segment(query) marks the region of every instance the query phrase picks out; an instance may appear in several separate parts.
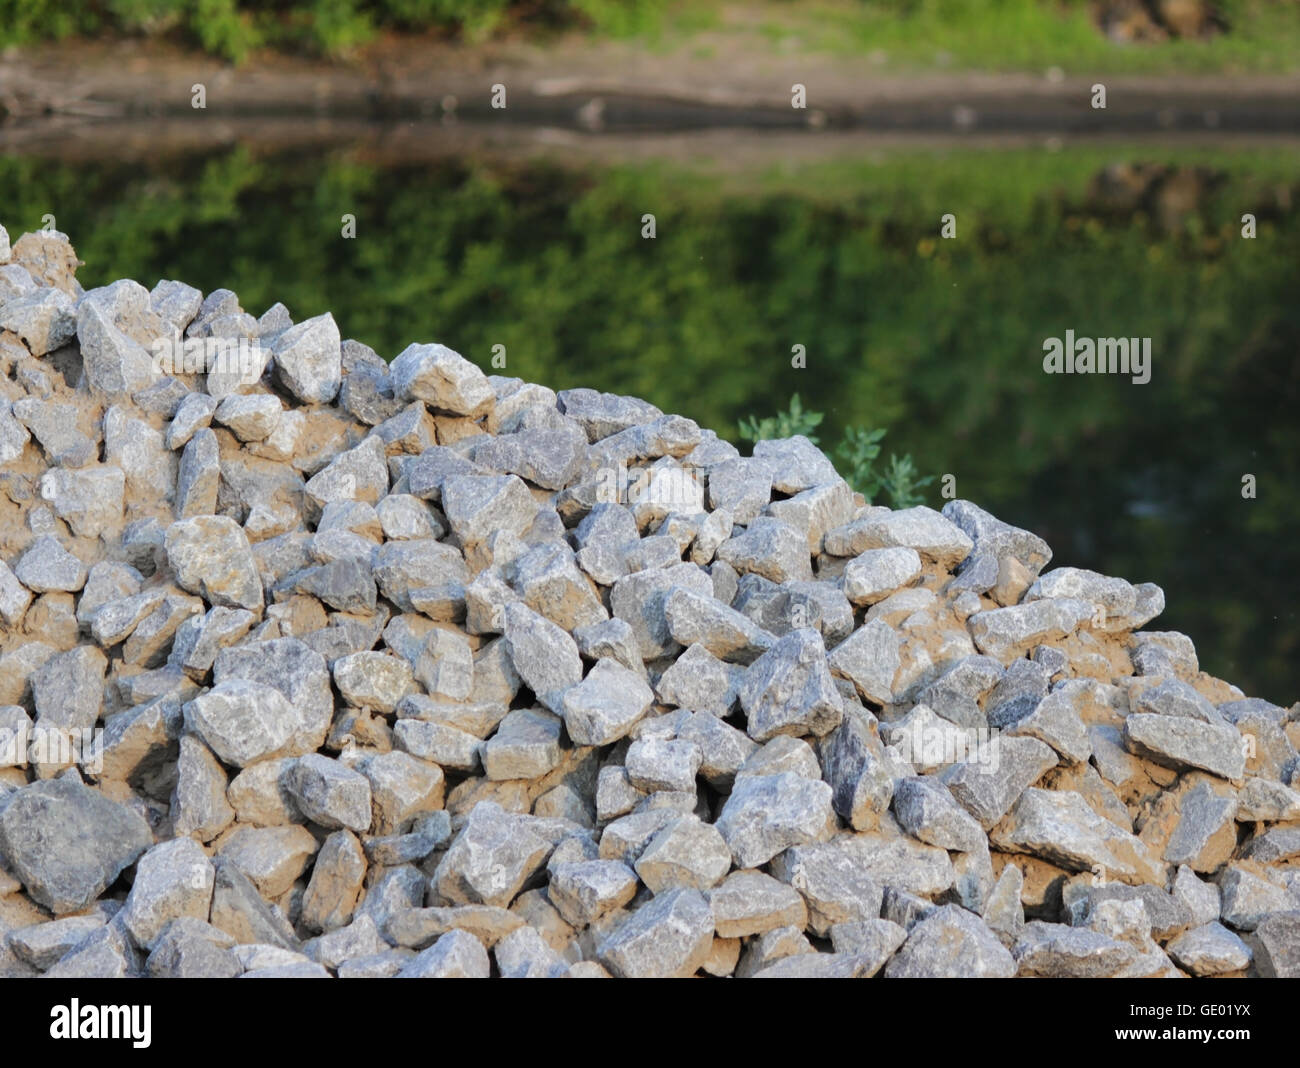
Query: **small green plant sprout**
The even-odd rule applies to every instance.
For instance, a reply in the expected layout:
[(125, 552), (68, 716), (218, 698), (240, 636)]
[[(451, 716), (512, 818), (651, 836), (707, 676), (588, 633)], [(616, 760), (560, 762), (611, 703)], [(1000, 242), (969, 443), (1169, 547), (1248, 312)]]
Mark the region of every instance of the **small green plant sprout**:
[(819, 443), (815, 431), (824, 418), (823, 413), (805, 411), (796, 392), (791, 398), (788, 411), (760, 419), (753, 416), (739, 421), (739, 433), (742, 439), (752, 442), (785, 438), (797, 435), (806, 436), (814, 445)]

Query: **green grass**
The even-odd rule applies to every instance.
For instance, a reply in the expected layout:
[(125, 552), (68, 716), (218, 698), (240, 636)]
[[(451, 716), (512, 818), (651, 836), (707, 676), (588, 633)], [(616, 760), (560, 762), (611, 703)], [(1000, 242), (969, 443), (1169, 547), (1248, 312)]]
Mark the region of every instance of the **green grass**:
[(1087, 5), (1075, 0), (803, 0), (797, 3), (772, 0), (743, 4), (698, 0), (692, 5), (670, 7), (657, 34), (659, 40), (683, 43), (699, 32), (697, 25), (709, 9), (719, 14), (713, 29), (745, 39), (764, 54), (819, 54), (868, 60), (867, 73), (963, 70), (1043, 72), (1057, 66), (1066, 74), (1289, 73), (1300, 71), (1300, 5), (1278, 0), (1228, 0), (1219, 4), (1229, 20), (1230, 32), (1209, 39), (1126, 45), (1110, 42), (1093, 23)]

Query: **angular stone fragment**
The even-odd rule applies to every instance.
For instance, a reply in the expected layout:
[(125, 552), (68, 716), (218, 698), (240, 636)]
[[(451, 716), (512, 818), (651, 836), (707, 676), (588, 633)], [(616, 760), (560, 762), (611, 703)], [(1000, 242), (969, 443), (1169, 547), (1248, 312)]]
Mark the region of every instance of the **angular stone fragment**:
[(414, 689), (413, 673), (410, 665), (405, 660), (381, 653), (367, 651), (338, 658), (333, 665), (333, 676), (335, 684), (346, 701), (354, 706), (370, 708), (385, 714), (394, 711), (401, 700)]
[(594, 859), (553, 865), (550, 870), (547, 891), (548, 898), (566, 921), (577, 928), (585, 927), (598, 922), (601, 918), (631, 901), (637, 890), (637, 875), (625, 864), (616, 860)]
[(1034, 921), (1026, 925), (1013, 949), (1018, 975), (1054, 978), (1102, 978), (1116, 975), (1137, 959), (1138, 951), (1132, 943), (1119, 941), (1098, 932), (1064, 925)]
[(651, 839), (634, 865), (637, 876), (656, 895), (677, 887), (691, 887), (698, 890), (706, 890), (718, 883), (731, 868), (731, 855), (728, 845), (716, 828), (692, 815), (683, 817), (666, 826)]
[(811, 629), (800, 629), (787, 634), (750, 666), (739, 688), (738, 697), (748, 718), (747, 733), (760, 743), (779, 734), (806, 734), (825, 735), (839, 724), (843, 713), (830, 673), (821, 636)]
[(235, 812), (227, 800), (227, 782), (226, 773), (210, 749), (194, 734), (185, 734), (180, 738), (175, 787), (171, 799), (172, 828), (175, 834), (192, 836), (202, 842), (208, 842), (216, 838), (235, 818)]
[(209, 913), (215, 878), (215, 869), (205, 852), (192, 838), (177, 838), (152, 847), (138, 861), (134, 880), (121, 919), (136, 944), (151, 951), (168, 923), (180, 917), (189, 917), (206, 922)]
[(922, 569), (920, 557), (914, 549), (903, 547), (867, 550), (850, 561), (843, 571), (844, 594), (856, 605), (869, 605), (884, 599), (910, 583), (920, 575)]
[(986, 846), (987, 838), (979, 823), (955, 801), (946, 787), (938, 780), (925, 776), (917, 776), (900, 780), (894, 789), (893, 808), (903, 829), (920, 841), (946, 849), (967, 852), (980, 850)]
[(372, 821), (372, 795), (369, 781), (365, 776), (341, 763), (319, 754), (309, 754), (298, 759), (288, 770), (283, 781), (301, 813), (320, 826), (329, 829), (345, 828), (358, 833), (369, 831)]
[(1070, 870), (1103, 873), (1105, 878), (1128, 883), (1164, 883), (1164, 868), (1160, 861), (1151, 855), (1142, 841), (1094, 812), (1079, 794), (1072, 791), (1053, 791), (1031, 788), (1023, 792), (1008, 815), (990, 831), (990, 841), (995, 847), (1006, 851), (1031, 853)]
[(397, 978), (489, 978), (491, 965), (484, 945), (473, 935), (464, 930), (453, 930), (441, 936), (434, 944), (411, 959), (397, 974)]
[(533, 830), (530, 820), (502, 810), (496, 803), (484, 801), (475, 806), (462, 829), (446, 852), (433, 879), (438, 892), (447, 900), (456, 903), (508, 906), (532, 876), (543, 867), (550, 850), (550, 844)]
[(760, 871), (744, 870), (733, 872), (708, 894), (717, 936), (725, 938), (759, 935), (781, 927), (792, 926), (801, 930), (807, 925), (807, 908), (801, 895), (794, 887)]
[(153, 837), (147, 824), (133, 809), (115, 802), (72, 778), (59, 778), (35, 783), (14, 792), (0, 811), (0, 853), (32, 899), (58, 916), (78, 912), (88, 907), (151, 843)]
[(633, 786), (646, 792), (665, 791), (678, 791), (695, 792), (695, 780), (703, 759), (702, 750), (693, 742), (682, 739), (666, 739), (652, 736), (640, 738), (629, 747), (625, 761), (628, 777)]
[(395, 395), (404, 401), (421, 400), (434, 410), (476, 419), (490, 411), (495, 402), (495, 395), (487, 378), (477, 366), (445, 346), (434, 344), (411, 344), (390, 364), (389, 377)]
[(302, 901), (301, 924), (310, 931), (330, 931), (346, 925), (351, 919), (361, 891), (367, 865), (360, 843), (350, 831), (340, 830), (327, 837), (316, 856), (309, 882)]
[(270, 686), (244, 679), (228, 679), (184, 706), (185, 722), (224, 762), (240, 768), (285, 751), (300, 723), (294, 708), (281, 692)]
[(986, 748), (976, 750), (977, 759), (953, 765), (942, 773), (941, 778), (956, 799), (988, 830), (1002, 818), (1026, 789), (1057, 763), (1057, 757), (1051, 748), (1037, 739), (999, 736), (989, 741)]
[(968, 623), (973, 640), (978, 650), (1006, 663), (1038, 644), (1058, 641), (1069, 636), (1093, 616), (1092, 603), (1077, 599), (1062, 598), (1042, 600), (979, 612), (970, 617)]
[(766, 863), (783, 850), (822, 839), (833, 825), (834, 816), (831, 806), (831, 787), (789, 772), (770, 776), (744, 776), (738, 779), (715, 824), (726, 840), (738, 868), (753, 868)]
[(632, 671), (611, 659), (600, 659), (583, 680), (563, 691), (560, 708), (569, 737), (578, 745), (606, 746), (626, 735), (645, 714), (655, 697), (642, 678)]
[(272, 347), (276, 380), (290, 393), (304, 404), (323, 404), (334, 400), (339, 388), (342, 374), (342, 354), (339, 330), (332, 315), (326, 313), (289, 327), (276, 337)]
[(812, 576), (807, 538), (795, 528), (776, 519), (761, 517), (754, 520), (741, 535), (734, 534), (717, 548), (717, 558), (729, 564), (741, 573), (754, 573), (777, 583), (795, 580), (810, 580)]
[(1220, 723), (1208, 723), (1186, 717), (1134, 712), (1125, 719), (1123, 733), (1125, 747), (1137, 755), (1174, 768), (1200, 768), (1230, 780), (1241, 780), (1245, 773), (1245, 750), (1241, 736), (1233, 726)]
[(560, 740), (563, 722), (559, 717), (542, 709), (519, 709), (510, 712), (503, 718), (496, 733), (484, 746), (481, 756), (485, 775), (490, 780), (508, 780), (539, 779), (557, 766), (561, 760)]
[(70, 553), (51, 535), (43, 535), (36, 538), (14, 567), (14, 573), (18, 580), (30, 590), (40, 593), (52, 591), (77, 592), (85, 585), (88, 569), (79, 559)]
[(722, 660), (748, 664), (772, 647), (773, 637), (738, 612), (713, 598), (683, 587), (670, 590), (664, 599), (663, 608), (669, 632), (673, 640), (684, 646), (698, 645)]
[(173, 523), (167, 530), (164, 540), (165, 551), (178, 583), (189, 592), (201, 595), (212, 604), (259, 611), (263, 604), (262, 585), (247, 537), (239, 526), (226, 516), (197, 516)]
[(515, 669), (525, 684), (533, 691), (539, 702), (549, 709), (562, 713), (562, 698), (565, 691), (582, 679), (582, 665), (576, 644), (566, 632), (522, 603), (514, 603), (507, 606), (503, 614), (505, 643)]
[(1009, 978), (1016, 973), (1016, 962), (985, 923), (972, 913), (953, 904), (936, 910), (912, 929), (903, 945), (885, 968), (886, 978)]
[(886, 762), (880, 754), (880, 743), (861, 716), (850, 715), (821, 743), (821, 765), (824, 778), (833, 788), (832, 803), (837, 814), (855, 830), (871, 830), (889, 806), (895, 787), (892, 765)]
[(838, 475), (831, 461), (803, 435), (795, 435), (788, 438), (759, 441), (754, 444), (754, 457), (767, 463), (771, 470), (773, 488), (779, 492), (794, 495), (814, 487), (836, 481)]
[(829, 667), (834, 675), (850, 680), (863, 699), (879, 704), (893, 703), (894, 683), (901, 664), (901, 635), (885, 621), (877, 619), (869, 621), (832, 649), (828, 658)]
[(658, 896), (642, 907), (601, 942), (597, 950), (600, 961), (618, 978), (665, 978), (692, 975), (703, 964), (711, 949), (714, 930), (712, 915), (708, 903), (697, 890), (680, 888)]

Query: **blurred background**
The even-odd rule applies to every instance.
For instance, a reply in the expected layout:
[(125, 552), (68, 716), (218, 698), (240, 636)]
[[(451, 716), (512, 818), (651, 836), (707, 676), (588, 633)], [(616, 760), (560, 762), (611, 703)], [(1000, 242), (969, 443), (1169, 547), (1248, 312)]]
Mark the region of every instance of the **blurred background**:
[[(1300, 698), (1300, 623), (1295, 606), (1300, 548), (1300, 359), (1300, 5), (1288, 0), (988, 0), (810, 0), (806, 3), (643, 0), (318, 0), (250, 5), (227, 0), (121, 0), (81, 4), (0, 0), (0, 219), (15, 238), (51, 216), (78, 248), (86, 287), (126, 276), (234, 289), (255, 316), (278, 299), (299, 319), (331, 310), (343, 331), (391, 358), (413, 340), (439, 340), (488, 368), (494, 345), (506, 346), (507, 373), (559, 389), (582, 385), (644, 397), (734, 439), (747, 421), (800, 408), (824, 416), (813, 431), (831, 454), (847, 433), (883, 428), (882, 458), (910, 456), (919, 480), (902, 495), (941, 508), (940, 478), (954, 475), (957, 494), (1047, 538), (1056, 561), (1162, 585), (1169, 603), (1154, 626), (1192, 635), (1205, 669), (1278, 704)], [(1070, 329), (1079, 337), (1151, 337), (1151, 380), (1042, 374), (1042, 340)], [(507, 88), (507, 108), (490, 106), (494, 84)], [(956, 238), (940, 236), (945, 214), (955, 216)], [(793, 346), (805, 347), (807, 367), (791, 367)], [(792, 86), (804, 86), (807, 107), (792, 107)], [(355, 239), (342, 237), (343, 215), (355, 216)]]

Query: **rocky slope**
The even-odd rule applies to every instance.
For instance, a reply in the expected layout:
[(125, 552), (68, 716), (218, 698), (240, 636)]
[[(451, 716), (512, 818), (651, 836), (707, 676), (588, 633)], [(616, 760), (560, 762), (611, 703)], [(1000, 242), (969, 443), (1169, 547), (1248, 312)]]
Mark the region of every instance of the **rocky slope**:
[(0, 974), (208, 976), (1050, 976), (1297, 975), (1300, 967), (1300, 717), (1201, 673), (1189, 638), (1147, 628), (1164, 604), (1160, 589), (1050, 563), (1049, 546), (965, 501), (899, 511), (866, 505), (805, 438), (760, 443), (751, 455), (641, 400), (491, 376), (442, 345), (413, 344), (390, 363), (341, 334), (329, 314), (295, 324), (280, 304), (254, 320), (231, 292), (125, 280), (83, 293), (71, 244), (55, 231), (9, 240), (0, 238)]

